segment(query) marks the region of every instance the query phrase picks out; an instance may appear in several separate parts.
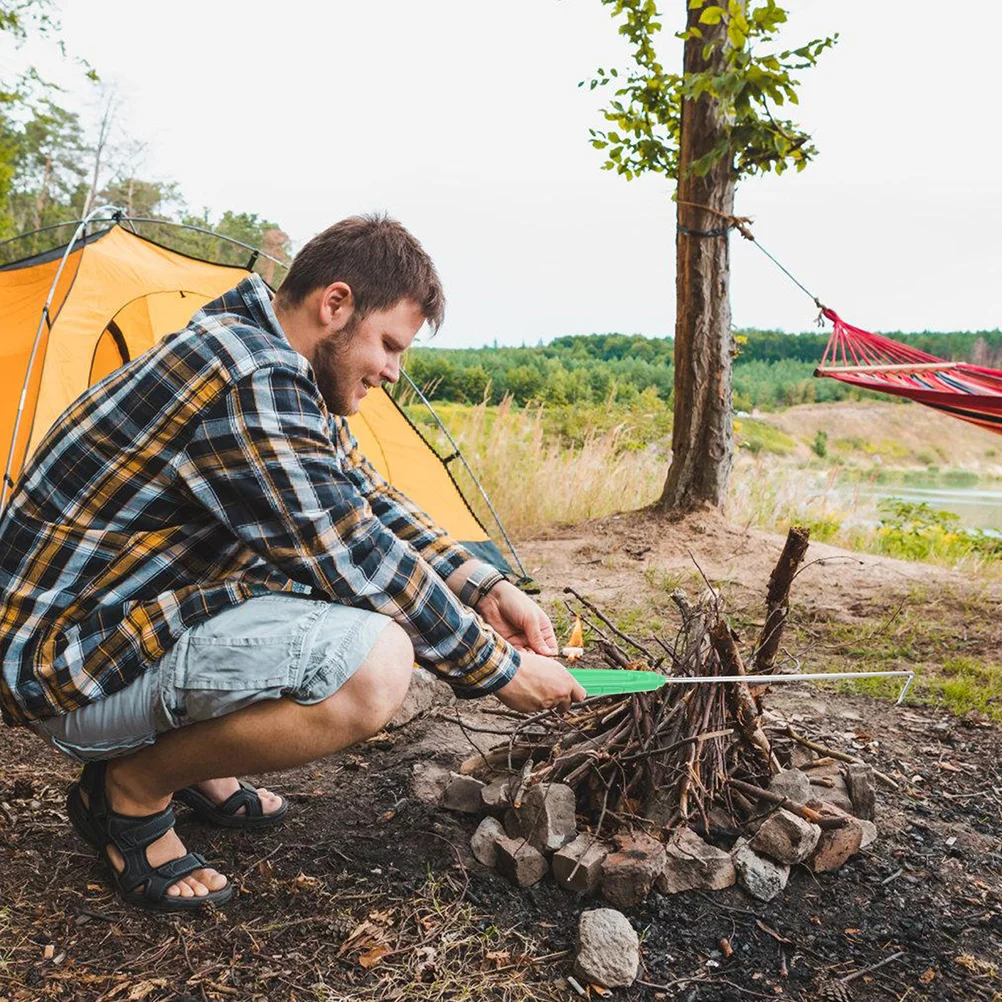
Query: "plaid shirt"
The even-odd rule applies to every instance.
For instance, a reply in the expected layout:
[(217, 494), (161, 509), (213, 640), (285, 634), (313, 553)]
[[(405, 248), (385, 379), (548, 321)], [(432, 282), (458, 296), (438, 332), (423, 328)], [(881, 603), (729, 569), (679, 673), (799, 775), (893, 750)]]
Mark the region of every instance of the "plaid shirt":
[(344, 418), (329, 415), (308, 362), (289, 345), (272, 309), (266, 285), (255, 275), (196, 314), (190, 324), (86, 391), (56, 422), (27, 467), (0, 525), (0, 707), (7, 722), (20, 724), (69, 711), (122, 690), (168, 651), (185, 629), (255, 595), (279, 591), (301, 593), (385, 614), (400, 624), (412, 639), (418, 660), (467, 696), (483, 695), (504, 686), (518, 667), (519, 655), (452, 594), (443, 579), (473, 556), (387, 483), (362, 456)]

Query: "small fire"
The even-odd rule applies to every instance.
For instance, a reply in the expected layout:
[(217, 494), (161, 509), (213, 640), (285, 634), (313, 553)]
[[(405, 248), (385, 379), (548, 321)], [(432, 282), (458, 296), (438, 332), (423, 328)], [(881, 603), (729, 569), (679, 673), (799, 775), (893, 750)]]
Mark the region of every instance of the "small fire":
[(583, 653), (583, 630), (580, 616), (576, 616), (568, 643), (569, 644), (562, 649), (561, 654), (564, 658), (571, 662), (575, 661), (581, 657)]

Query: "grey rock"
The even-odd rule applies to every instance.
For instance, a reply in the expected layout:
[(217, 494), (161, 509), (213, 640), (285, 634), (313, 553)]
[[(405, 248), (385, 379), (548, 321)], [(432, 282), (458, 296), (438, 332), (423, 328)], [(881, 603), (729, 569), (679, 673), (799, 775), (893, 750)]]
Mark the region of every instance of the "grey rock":
[(822, 830), (816, 825), (781, 807), (765, 820), (749, 843), (750, 848), (756, 853), (766, 856), (779, 863), (788, 865), (802, 862), (816, 849)]
[(653, 792), (643, 807), (642, 816), (651, 822), (659, 828), (663, 827), (670, 819), (675, 809), (675, 796), (674, 791), (664, 787), (660, 787)]
[(758, 855), (750, 847), (744, 839), (739, 839), (732, 851), (738, 881), (747, 892), (759, 900), (766, 901), (772, 900), (784, 889), (788, 880), (790, 870), (789, 866), (777, 863)]
[(454, 698), (451, 688), (424, 669), (419, 668), (413, 672), (407, 694), (394, 716), (386, 726), (388, 730), (394, 730), (406, 725), (436, 705), (446, 705)]
[(862, 829), (860, 848), (864, 849), (868, 847), (876, 841), (878, 835), (878, 831), (874, 822), (869, 820), (860, 820), (860, 824)]
[(545, 857), (523, 839), (513, 839), (503, 835), (496, 842), (498, 872), (517, 886), (524, 887), (537, 883), (546, 874), (548, 867)]
[(623, 914), (613, 909), (603, 908), (584, 912), (579, 919), (575, 973), (587, 983), (597, 984), (607, 988), (624, 987), (631, 985), (636, 978), (640, 961), (639, 937)]
[(510, 792), (513, 783), (517, 784), (519, 777), (509, 774), (496, 777), (489, 782), (481, 791), (481, 797), (483, 808), (490, 815), (499, 819), (503, 818), (505, 811), (511, 807)]
[(557, 884), (567, 890), (583, 893), (590, 893), (596, 890), (600, 882), (602, 863), (610, 851), (609, 846), (590, 834), (582, 834), (554, 853), (551, 862), (554, 878)]
[(531, 786), (523, 796), (520, 807), (509, 809), (505, 815), (504, 823), (508, 836), (525, 839), (535, 848), (543, 852), (555, 851), (570, 842), (577, 836), (576, 817), (576, 801), (574, 791), (564, 784), (552, 783)]
[(813, 795), (809, 777), (798, 769), (788, 769), (778, 773), (771, 778), (768, 787), (769, 791), (785, 797), (794, 803), (803, 804)]
[(494, 868), (497, 863), (497, 843), (499, 839), (505, 836), (504, 828), (496, 818), (486, 817), (481, 822), (471, 838), (471, 849), (476, 860), (485, 866)]
[(442, 806), (448, 809), (464, 813), (475, 814), (479, 813), (482, 805), (481, 790), (484, 786), (483, 782), (473, 777), (452, 773), (442, 795)]
[(840, 774), (831, 777), (832, 786), (812, 786), (812, 797), (833, 806), (844, 812), (852, 813), (853, 805), (846, 782)]
[(873, 768), (869, 765), (864, 763), (853, 763), (846, 766), (846, 781), (852, 806), (852, 813), (858, 818), (869, 821), (873, 820), (875, 816), (876, 803)]
[(669, 894), (692, 890), (718, 890), (733, 885), (736, 879), (735, 867), (730, 854), (707, 843), (689, 829), (683, 829), (666, 845), (666, 860), (664, 868), (656, 880), (656, 889), (662, 893)]
[(451, 775), (449, 770), (433, 762), (422, 761), (414, 764), (412, 776), (412, 793), (415, 798), (427, 804), (440, 804), (443, 793)]

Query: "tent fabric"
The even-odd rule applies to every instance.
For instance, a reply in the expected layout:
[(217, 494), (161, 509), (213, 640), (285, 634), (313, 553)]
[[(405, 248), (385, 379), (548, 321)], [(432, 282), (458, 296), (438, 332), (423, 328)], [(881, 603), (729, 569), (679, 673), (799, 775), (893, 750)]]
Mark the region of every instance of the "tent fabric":
[[(48, 310), (52, 328), (42, 321), (43, 308), (63, 255), (43, 255), (0, 268), (0, 463), (6, 465), (18, 409), (37, 333), (42, 331), (25, 396), (25, 406), (10, 474), (13, 481), (59, 415), (89, 386), (149, 349), (161, 338), (184, 327), (198, 308), (232, 288), (250, 273), (247, 269), (210, 263), (178, 254), (116, 225), (71, 251)], [(442, 460), (384, 390), (367, 394), (359, 413), (348, 420), (364, 454), (391, 484), (404, 493), (475, 554), (506, 571), (511, 569), (464, 499)]]

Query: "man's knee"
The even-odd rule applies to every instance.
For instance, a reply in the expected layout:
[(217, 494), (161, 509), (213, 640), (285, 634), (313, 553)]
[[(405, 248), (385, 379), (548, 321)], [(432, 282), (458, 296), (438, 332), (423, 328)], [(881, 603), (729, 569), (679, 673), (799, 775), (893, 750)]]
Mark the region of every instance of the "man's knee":
[(344, 686), (343, 691), (354, 702), (358, 722), (368, 733), (375, 733), (383, 728), (393, 716), (405, 697), (413, 675), (414, 655), (413, 645), (404, 630), (394, 622), (390, 622), (383, 630), (363, 663)]

